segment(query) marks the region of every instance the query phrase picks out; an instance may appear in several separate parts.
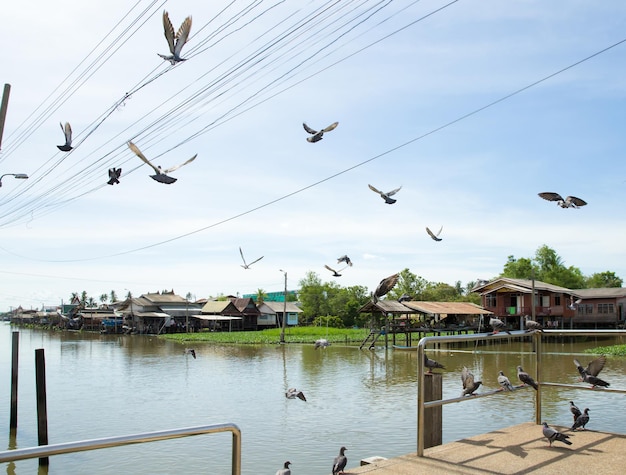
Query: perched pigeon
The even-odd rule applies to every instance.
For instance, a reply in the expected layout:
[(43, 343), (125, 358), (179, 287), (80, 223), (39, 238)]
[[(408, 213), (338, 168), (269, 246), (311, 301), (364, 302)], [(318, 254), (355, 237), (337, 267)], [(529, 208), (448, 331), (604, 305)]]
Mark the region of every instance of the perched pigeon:
[(574, 421), (575, 422), (577, 418), (581, 415), (581, 412), (579, 408), (575, 405), (573, 401), (570, 401), (570, 412), (572, 413)]
[(535, 390), (538, 390), (538, 386), (537, 384), (531, 376), (523, 370), (521, 366), (517, 366), (517, 372), (518, 378), (523, 384), (532, 386)]
[(192, 349), (188, 348), (184, 350), (185, 354), (191, 354), (194, 359), (196, 359), (196, 354), (195, 349)]
[(110, 185), (119, 184), (119, 179), (123, 170), (120, 168), (112, 168), (108, 170), (109, 179), (107, 183)]
[(432, 359), (428, 358), (426, 354), (424, 354), (424, 366), (428, 369), (428, 373), (432, 373), (432, 369), (445, 369), (445, 366)]
[(72, 130), (70, 125), (69, 122), (66, 122), (64, 127), (62, 123), (60, 123), (60, 125), (65, 137), (65, 144), (63, 145), (59, 145), (57, 146), (59, 150), (66, 152), (70, 151), (73, 147), (71, 146), (72, 140)]
[(324, 133), (329, 132), (333, 130), (338, 126), (338, 122), (335, 122), (320, 131), (317, 131), (311, 128), (305, 123), (303, 123), (303, 127), (307, 133), (312, 135), (306, 139), (309, 143), (314, 143), (322, 140)]
[(187, 60), (180, 57), (181, 51), (188, 39), (190, 33), (192, 22), (191, 16), (188, 16), (181, 25), (177, 33), (175, 33), (167, 11), (163, 11), (163, 19), (164, 33), (167, 40), (171, 55), (167, 55), (157, 54), (163, 59), (168, 61), (173, 65), (179, 62)]
[(398, 192), (402, 187), (402, 186), (399, 187), (395, 189), (385, 193), (380, 191), (370, 184), (368, 184), (368, 186), (371, 190), (380, 195), (382, 199), (384, 199), (385, 203), (390, 204), (394, 204), (397, 200), (395, 199), (389, 198)]
[(493, 317), (491, 317), (489, 323), (493, 330), (493, 334), (497, 334), (500, 331), (504, 331), (508, 334), (510, 334), (510, 332), (509, 331), (505, 329), (505, 324), (500, 319)]
[(504, 375), (503, 371), (499, 371), (498, 375), (497, 380), (502, 389), (500, 390), (512, 391), (514, 388), (509, 379), (506, 375)]
[(579, 429), (581, 430), (585, 430), (585, 426), (589, 421), (589, 408), (585, 408), (583, 413), (578, 416), (575, 421), (571, 428), (573, 430)]
[(278, 470), (276, 473), (276, 475), (291, 475), (291, 471), (289, 467), (290, 464), (291, 466), (291, 462), (290, 461), (286, 461), (283, 468)]
[(541, 331), (543, 330), (543, 326), (537, 322), (533, 320), (530, 319), (530, 316), (526, 315), (525, 318), (525, 327), (527, 331)]
[(158, 167), (152, 164), (143, 154), (135, 144), (129, 141), (128, 146), (139, 158), (155, 170), (156, 175), (150, 175), (155, 181), (166, 184), (172, 184), (178, 180), (167, 175), (167, 174), (172, 172), (185, 165), (193, 161), (197, 156), (197, 154), (188, 160), (181, 164), (164, 170), (159, 166)]
[(586, 368), (582, 367), (578, 360), (574, 359), (574, 363), (578, 370), (583, 381), (595, 387), (597, 386), (606, 387), (610, 386), (609, 383), (597, 377), (605, 365), (606, 359), (605, 355), (601, 355), (601, 356), (590, 362)]
[(461, 377), (463, 385), (463, 389), (462, 396), (466, 396), (466, 395), (470, 396), (479, 388), (483, 381), (475, 381), (474, 376), (468, 369), (464, 366), (462, 370)]
[(377, 302), (379, 297), (386, 295), (396, 284), (399, 278), (399, 273), (397, 273), (383, 279), (379, 284), (373, 294), (373, 298), (374, 302)]
[(562, 208), (578, 208), (583, 206), (588, 203), (583, 200), (573, 196), (567, 196), (564, 200), (560, 194), (552, 192), (543, 192), (538, 194), (542, 198), (549, 201), (556, 201), (558, 206)]
[(340, 447), (340, 451), (338, 456), (334, 458), (332, 469), (332, 474), (335, 475), (341, 473), (342, 475), (347, 464), (347, 459), (345, 455), (346, 447)]
[(249, 269), (251, 265), (261, 260), (264, 256), (262, 256), (259, 258), (250, 263), (246, 263), (241, 247), (239, 247), (241, 257), (244, 263), (244, 264), (240, 266), (243, 267), (245, 269)]
[(341, 277), (342, 274), (338, 273), (344, 270), (347, 266), (340, 269), (338, 271), (334, 269), (327, 265), (324, 266), (324, 267), (333, 273), (333, 277)]
[(314, 348), (317, 349), (321, 347), (322, 348), (324, 348), (330, 346), (330, 342), (326, 339), (319, 339), (315, 341)]
[(438, 237), (440, 234), (443, 228), (443, 225), (436, 234), (431, 231), (428, 227), (426, 227), (426, 231), (433, 240), (437, 241), (441, 241), (443, 239)]
[(289, 388), (286, 392), (285, 394), (286, 398), (291, 399), (295, 399), (296, 397), (301, 400), (306, 402), (306, 399), (302, 391), (298, 390), (295, 388)]
[(557, 441), (563, 442), (568, 445), (572, 445), (572, 442), (568, 440), (570, 436), (563, 434), (552, 428), (550, 428), (546, 422), (543, 422), (543, 429), (542, 429), (544, 437), (548, 439), (551, 448), (552, 442)]
[(347, 265), (351, 267), (353, 264), (351, 260), (347, 255), (343, 255), (337, 259), (337, 263), (345, 262), (346, 264)]

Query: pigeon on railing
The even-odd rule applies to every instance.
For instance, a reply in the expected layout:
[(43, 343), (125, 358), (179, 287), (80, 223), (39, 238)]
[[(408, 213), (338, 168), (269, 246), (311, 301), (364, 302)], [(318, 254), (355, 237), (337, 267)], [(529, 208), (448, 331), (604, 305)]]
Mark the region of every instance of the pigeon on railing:
[(474, 376), (468, 368), (464, 366), (461, 373), (461, 377), (463, 386), (462, 396), (470, 396), (479, 388), (483, 381), (475, 381)]
[(517, 366), (517, 372), (518, 378), (523, 384), (532, 386), (535, 390), (538, 390), (538, 385), (534, 380), (529, 374), (525, 372), (521, 366)]
[(497, 379), (498, 382), (501, 387), (501, 390), (512, 391), (514, 388), (509, 379), (506, 375), (504, 375), (503, 371), (499, 371)]
[(432, 373), (432, 369), (445, 369), (444, 365), (436, 361), (429, 358), (428, 358), (426, 354), (424, 354), (424, 366), (428, 369), (428, 373)]
[(606, 356), (602, 355), (601, 356), (592, 361), (584, 368), (577, 359), (574, 359), (574, 363), (578, 370), (581, 377), (582, 381), (592, 385), (592, 387), (600, 386), (603, 387), (608, 387), (611, 385), (609, 383), (597, 377), (603, 368), (606, 362)]

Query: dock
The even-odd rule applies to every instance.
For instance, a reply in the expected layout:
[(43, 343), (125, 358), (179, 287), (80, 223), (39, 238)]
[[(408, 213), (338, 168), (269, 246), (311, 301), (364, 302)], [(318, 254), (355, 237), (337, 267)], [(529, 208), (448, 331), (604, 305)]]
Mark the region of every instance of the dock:
[(622, 475), (626, 466), (626, 435), (587, 430), (573, 432), (568, 427), (550, 426), (570, 436), (571, 446), (556, 441), (551, 448), (542, 433), (542, 426), (530, 422), (434, 447), (424, 450), (424, 457), (417, 457), (416, 453), (378, 461), (371, 464), (356, 467), (349, 461), (346, 474), (393, 475), (412, 475), (426, 473), (430, 475), (469, 474), (524, 474), (533, 473), (567, 475), (596, 473), (606, 475)]

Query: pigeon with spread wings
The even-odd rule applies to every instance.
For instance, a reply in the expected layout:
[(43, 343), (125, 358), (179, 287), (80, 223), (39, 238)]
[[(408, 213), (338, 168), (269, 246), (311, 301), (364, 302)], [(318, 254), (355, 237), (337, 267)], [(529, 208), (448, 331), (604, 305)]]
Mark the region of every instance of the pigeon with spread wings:
[(119, 179), (123, 170), (120, 168), (109, 168), (108, 173), (109, 179), (107, 183), (110, 185), (118, 184), (120, 183)]
[(382, 192), (370, 184), (368, 184), (368, 187), (374, 192), (380, 195), (383, 200), (388, 204), (394, 204), (397, 200), (390, 197), (392, 196), (398, 192), (403, 187), (401, 186), (388, 192)]
[(181, 164), (176, 166), (171, 167), (167, 169), (162, 169), (159, 165), (158, 167), (152, 164), (143, 154), (135, 144), (129, 141), (128, 146), (139, 158), (155, 170), (156, 175), (150, 175), (155, 181), (166, 184), (172, 184), (178, 180), (167, 175), (167, 174), (172, 172), (185, 165), (193, 161), (197, 156), (197, 154), (188, 160)]
[(65, 152), (72, 150), (72, 130), (69, 122), (66, 122), (64, 127), (62, 123), (60, 123), (61, 128), (64, 134), (65, 139), (65, 143), (62, 145), (57, 145), (58, 149)]
[(312, 135), (306, 139), (309, 143), (314, 143), (322, 140), (324, 134), (333, 130), (338, 126), (338, 122), (335, 122), (325, 128), (318, 131), (311, 128), (305, 123), (303, 123), (303, 127), (307, 133)]
[(157, 53), (162, 59), (169, 61), (172, 65), (187, 59), (179, 57), (183, 47), (188, 40), (191, 28), (192, 22), (191, 16), (188, 16), (184, 21), (177, 32), (175, 33), (167, 11), (163, 11), (163, 20), (164, 32), (171, 55), (165, 55)]
[(589, 363), (585, 369), (576, 358), (573, 361), (577, 368), (583, 382), (590, 384), (594, 387), (598, 386), (605, 387), (610, 387), (609, 383), (597, 377), (602, 370), (606, 362), (606, 356), (602, 355)]
[(327, 265), (324, 265), (325, 268), (333, 273), (333, 277), (341, 277), (342, 274), (339, 273), (344, 270), (347, 266), (344, 267), (338, 270), (336, 270)]
[(240, 254), (244, 264), (240, 266), (243, 267), (245, 269), (249, 269), (251, 265), (261, 260), (264, 256), (262, 256), (255, 260), (249, 263), (247, 263), (244, 257), (241, 247), (239, 247)]
[(568, 196), (564, 199), (560, 194), (553, 192), (543, 192), (537, 194), (544, 199), (550, 201), (556, 201), (558, 206), (562, 208), (578, 208), (587, 205), (587, 202), (579, 198), (572, 196)]
[(442, 238), (439, 238), (439, 236), (443, 228), (443, 226), (442, 226), (437, 233), (433, 233), (429, 228), (430, 227), (426, 227), (426, 230), (429, 235), (433, 240), (438, 241), (442, 241)]

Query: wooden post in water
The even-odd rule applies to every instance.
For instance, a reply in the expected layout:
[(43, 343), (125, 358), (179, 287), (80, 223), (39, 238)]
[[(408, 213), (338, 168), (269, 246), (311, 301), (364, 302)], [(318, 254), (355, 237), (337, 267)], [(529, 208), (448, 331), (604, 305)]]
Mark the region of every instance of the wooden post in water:
[[(46, 392), (45, 365), (45, 358), (44, 349), (35, 349), (36, 381), (37, 416), (38, 424), (38, 445), (48, 445), (48, 440)], [(43, 457), (39, 459), (39, 466), (48, 466), (49, 462), (49, 457)]]
[[(424, 448), (428, 448), (442, 444), (442, 406), (425, 408), (424, 413)], [(442, 373), (424, 373), (424, 386), (425, 392), (423, 401), (428, 402), (442, 399)]]
[(11, 381), (11, 396), (10, 419), (10, 432), (15, 432), (17, 428), (17, 418), (18, 396), (18, 373), (19, 351), (19, 332), (16, 331), (12, 333), (12, 358)]

